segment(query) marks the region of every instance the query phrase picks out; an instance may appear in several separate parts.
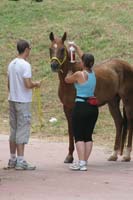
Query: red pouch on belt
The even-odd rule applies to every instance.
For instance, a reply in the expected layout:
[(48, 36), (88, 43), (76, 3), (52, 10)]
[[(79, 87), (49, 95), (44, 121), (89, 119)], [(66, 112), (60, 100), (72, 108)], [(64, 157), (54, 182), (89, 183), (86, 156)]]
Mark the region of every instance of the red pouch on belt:
[(87, 102), (91, 105), (97, 106), (98, 104), (98, 99), (97, 101), (96, 97), (89, 97), (87, 100)]

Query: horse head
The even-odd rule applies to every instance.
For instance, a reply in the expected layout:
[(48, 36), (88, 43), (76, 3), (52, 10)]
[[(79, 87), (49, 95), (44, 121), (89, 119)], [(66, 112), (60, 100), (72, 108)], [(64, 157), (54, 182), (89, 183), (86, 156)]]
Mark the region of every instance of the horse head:
[(51, 32), (49, 36), (49, 38), (51, 41), (50, 51), (51, 67), (52, 71), (56, 72), (60, 70), (61, 70), (62, 65), (66, 62), (67, 58), (67, 50), (64, 44), (65, 39), (66, 41), (67, 35), (65, 31), (64, 35), (61, 38), (57, 37), (54, 36), (53, 32)]

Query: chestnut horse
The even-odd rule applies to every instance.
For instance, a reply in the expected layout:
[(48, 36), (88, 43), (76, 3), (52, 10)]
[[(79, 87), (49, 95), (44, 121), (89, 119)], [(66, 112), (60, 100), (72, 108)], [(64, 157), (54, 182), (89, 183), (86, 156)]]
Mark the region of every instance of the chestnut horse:
[[(115, 59), (111, 59), (113, 60), (108, 60), (101, 63), (93, 67), (96, 75), (97, 82), (96, 86), (95, 95), (97, 98), (100, 106), (108, 104), (110, 112), (113, 118), (115, 124), (116, 130), (116, 134), (114, 148), (112, 155), (110, 156), (108, 160), (117, 161), (119, 150), (122, 156), (125, 141), (128, 133), (128, 138), (125, 155), (123, 157), (122, 161), (130, 161), (131, 157), (132, 142), (133, 124), (132, 122), (133, 118), (133, 104), (132, 106), (133, 98), (133, 67), (126, 62), (121, 60)], [(51, 41), (50, 50), (51, 68), (53, 72), (58, 72), (59, 80), (59, 86), (58, 93), (61, 103), (62, 101), (64, 112), (68, 121), (69, 143), (69, 151), (67, 156), (64, 162), (67, 163), (71, 163), (73, 160), (74, 143), (72, 129), (72, 111), (74, 104), (75, 95), (76, 95), (75, 89), (73, 84), (69, 84), (65, 83), (64, 79), (69, 69), (74, 72), (81, 69), (81, 62), (70, 63), (69, 53), (64, 43), (67, 37), (66, 31), (61, 38), (54, 36), (52, 31), (49, 36)], [(121, 112), (120, 107), (120, 99), (123, 103), (123, 113)]]

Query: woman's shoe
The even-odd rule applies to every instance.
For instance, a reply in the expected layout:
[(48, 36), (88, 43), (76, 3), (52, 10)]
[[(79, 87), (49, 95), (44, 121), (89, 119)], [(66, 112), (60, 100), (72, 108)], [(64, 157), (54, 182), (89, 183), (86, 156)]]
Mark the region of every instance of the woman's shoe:
[(73, 164), (69, 166), (69, 169), (76, 171), (87, 171), (87, 166), (85, 165), (80, 165), (79, 162), (74, 162)]

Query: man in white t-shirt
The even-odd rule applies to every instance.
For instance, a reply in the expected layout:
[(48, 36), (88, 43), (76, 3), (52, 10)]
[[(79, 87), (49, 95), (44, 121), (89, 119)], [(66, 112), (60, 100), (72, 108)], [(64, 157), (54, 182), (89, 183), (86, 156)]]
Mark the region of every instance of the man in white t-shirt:
[[(17, 170), (33, 170), (37, 167), (31, 165), (24, 160), (24, 150), (25, 144), (27, 144), (29, 139), (30, 131), (31, 115), (30, 106), (32, 99), (32, 89), (36, 87), (40, 87), (41, 83), (40, 81), (33, 82), (32, 79), (31, 66), (27, 61), (28, 56), (29, 58), (30, 50), (30, 46), (28, 42), (24, 40), (19, 40), (17, 44), (18, 56), (13, 60), (11, 62), (8, 67), (8, 78), (9, 98), (8, 96), (9, 104), (9, 108), (10, 112), (9, 116), (10, 122), (10, 137), (9, 141), (10, 151), (10, 158), (8, 164), (8, 168), (14, 168)], [(17, 153), (17, 158), (16, 156)]]

